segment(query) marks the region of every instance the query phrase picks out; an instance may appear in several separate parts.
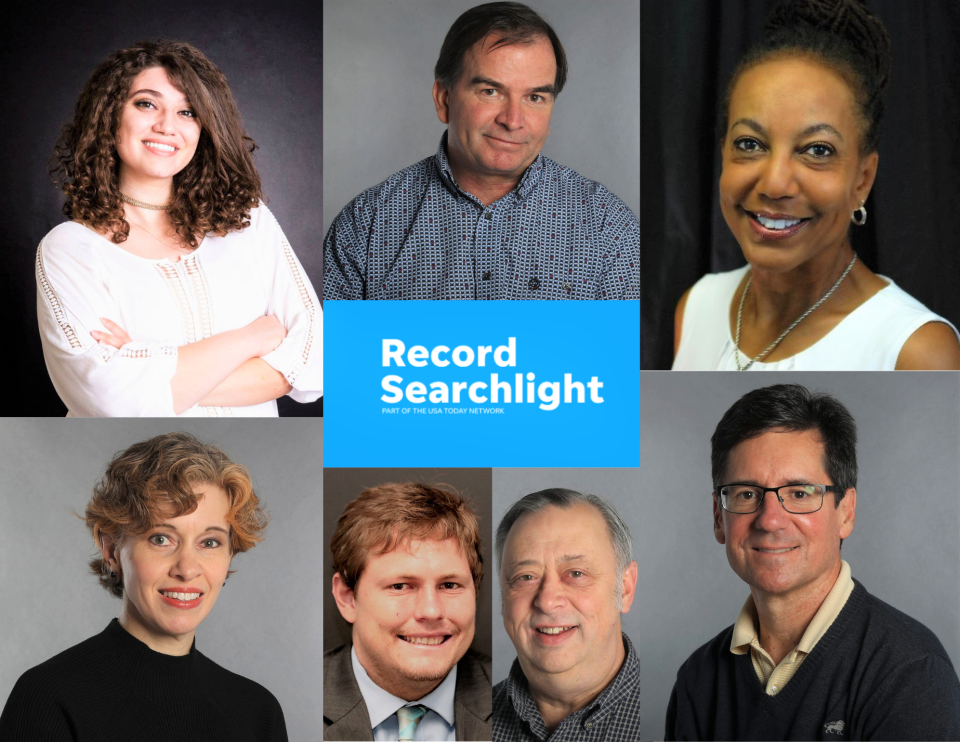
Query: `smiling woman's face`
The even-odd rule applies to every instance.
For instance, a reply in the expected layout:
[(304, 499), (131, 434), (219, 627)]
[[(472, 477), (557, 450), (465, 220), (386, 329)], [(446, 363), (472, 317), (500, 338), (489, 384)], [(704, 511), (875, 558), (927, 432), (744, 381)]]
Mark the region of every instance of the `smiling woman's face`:
[(116, 145), (121, 164), (121, 175), (141, 179), (167, 179), (184, 169), (194, 156), (200, 135), (201, 127), (192, 106), (183, 93), (173, 85), (164, 68), (152, 67), (141, 72), (133, 81), (122, 110)]
[(194, 491), (203, 495), (195, 511), (181, 516), (168, 518), (143, 534), (124, 538), (118, 548), (103, 552), (112, 570), (121, 572), (123, 584), (123, 604), (120, 621), (125, 629), (155, 650), (170, 654), (182, 654), (189, 650), (196, 628), (207, 616), (215, 603), (228, 572), (231, 559), (229, 527), (226, 519), (230, 504), (226, 491), (215, 485), (195, 485)]
[(811, 260), (831, 261), (848, 238), (851, 214), (867, 197), (876, 175), (878, 154), (860, 155), (863, 126), (851, 86), (837, 72), (808, 57), (785, 57), (760, 62), (741, 73), (731, 93), (726, 131), (722, 146), (723, 167), (720, 182), (721, 212), (752, 267), (785, 273)]

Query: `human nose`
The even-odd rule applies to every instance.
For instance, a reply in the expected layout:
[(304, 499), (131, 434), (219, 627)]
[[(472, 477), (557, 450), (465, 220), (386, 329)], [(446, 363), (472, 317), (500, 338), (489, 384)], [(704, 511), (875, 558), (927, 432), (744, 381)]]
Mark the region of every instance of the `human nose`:
[(552, 612), (565, 603), (566, 599), (563, 590), (563, 585), (558, 575), (545, 574), (542, 580), (534, 600), (534, 605), (542, 612), (548, 614)]
[(792, 162), (788, 153), (781, 155), (773, 154), (764, 160), (758, 188), (760, 194), (772, 200), (776, 200), (796, 195), (797, 185)]
[(171, 571), (172, 575), (179, 577), (188, 582), (203, 573), (197, 556), (192, 549), (184, 548), (177, 553), (175, 561)]
[(511, 131), (522, 128), (524, 124), (523, 113), (520, 100), (512, 97), (507, 97), (502, 106), (495, 121), (506, 129)]
[(764, 495), (763, 500), (756, 514), (754, 522), (754, 526), (760, 530), (771, 532), (785, 528), (789, 519), (789, 515), (780, 500), (776, 491), (767, 491)]
[(170, 107), (166, 107), (157, 113), (152, 129), (159, 134), (171, 134), (175, 131), (176, 125), (176, 111)]
[(444, 609), (438, 591), (433, 588), (427, 587), (418, 591), (416, 599), (415, 616), (418, 620), (437, 620), (444, 617)]

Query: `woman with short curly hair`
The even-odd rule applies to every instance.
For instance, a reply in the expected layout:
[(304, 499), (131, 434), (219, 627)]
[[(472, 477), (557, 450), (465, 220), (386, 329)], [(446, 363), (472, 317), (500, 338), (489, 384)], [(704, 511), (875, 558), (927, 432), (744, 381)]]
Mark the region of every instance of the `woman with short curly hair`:
[(212, 608), (227, 580), (233, 556), (261, 542), (268, 519), (255, 493), (249, 473), (216, 446), (205, 444), (187, 433), (170, 433), (137, 443), (115, 456), (95, 490), (84, 515), (99, 555), (89, 564), (105, 590), (123, 601), (119, 616), (104, 631), (24, 673), (13, 689), (0, 718), (0, 738), (7, 740), (101, 739), (132, 740), (287, 740), (283, 713), (275, 697), (259, 684), (223, 669), (195, 649), (195, 632)]
[(224, 75), (196, 48), (178, 41), (143, 42), (113, 54), (93, 72), (57, 145), (53, 173), (67, 198), (63, 211), (70, 220), (56, 227), (42, 240), (37, 256), (38, 312), (45, 359), (54, 386), (72, 416), (198, 416), (221, 415), (277, 416), (276, 398), (286, 394), (303, 403), (319, 398), (322, 386), (322, 332), (319, 300), (275, 219), (265, 205), (252, 154), (256, 146), (246, 132)]

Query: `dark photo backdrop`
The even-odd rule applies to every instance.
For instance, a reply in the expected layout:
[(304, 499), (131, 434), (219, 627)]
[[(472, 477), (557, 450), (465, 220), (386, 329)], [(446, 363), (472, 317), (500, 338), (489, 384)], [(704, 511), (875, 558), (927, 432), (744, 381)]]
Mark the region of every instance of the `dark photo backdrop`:
[[(731, 270), (744, 264), (740, 249), (721, 216), (718, 200), (720, 161), (717, 126), (718, 109), (727, 80), (740, 56), (759, 37), (765, 17), (775, 0), (673, 0), (669, 2), (643, 0), (641, 10), (642, 58), (641, 77), (642, 119), (641, 212), (642, 246), (641, 363), (643, 369), (667, 369), (672, 364), (674, 308), (682, 293), (705, 273)], [(903, 289), (955, 324), (960, 323), (960, 238), (950, 224), (960, 202), (960, 29), (960, 5), (954, 0), (867, 0), (866, 6), (884, 22), (892, 40), (893, 66), (880, 142), (879, 174), (867, 204), (869, 219), (865, 228), (852, 228), (853, 246), (869, 268), (894, 280)]]
[[(62, 125), (72, 117), (75, 101), (94, 68), (112, 52), (141, 40), (163, 38), (187, 41), (205, 53), (226, 75), (247, 129), (259, 147), (254, 156), (268, 202), (321, 298), (322, 294), (322, 11), (318, 1), (266, 3), (247, 0), (190, 2), (172, 0), (162, 3), (88, 2), (20, 2), (6, 26), (0, 54), (5, 103), (0, 114), (0, 132), (6, 145), (0, 164), (5, 220), (2, 242), (5, 265), (1, 283), (6, 327), (6, 355), (15, 385), (1, 414), (7, 416), (63, 416), (66, 412), (46, 373), (37, 324), (34, 264), (37, 247), (44, 234), (65, 219), (61, 211), (62, 194), (52, 185), (47, 166)], [(304, 406), (285, 397), (279, 400), (281, 416), (322, 416), (322, 400)]]

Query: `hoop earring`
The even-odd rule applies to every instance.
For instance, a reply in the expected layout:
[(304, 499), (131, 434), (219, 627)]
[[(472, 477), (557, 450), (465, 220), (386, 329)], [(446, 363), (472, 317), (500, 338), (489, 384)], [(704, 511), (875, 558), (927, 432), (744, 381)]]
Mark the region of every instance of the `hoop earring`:
[(858, 226), (862, 226), (866, 224), (867, 218), (867, 211), (862, 203), (861, 206), (852, 212), (851, 221)]

